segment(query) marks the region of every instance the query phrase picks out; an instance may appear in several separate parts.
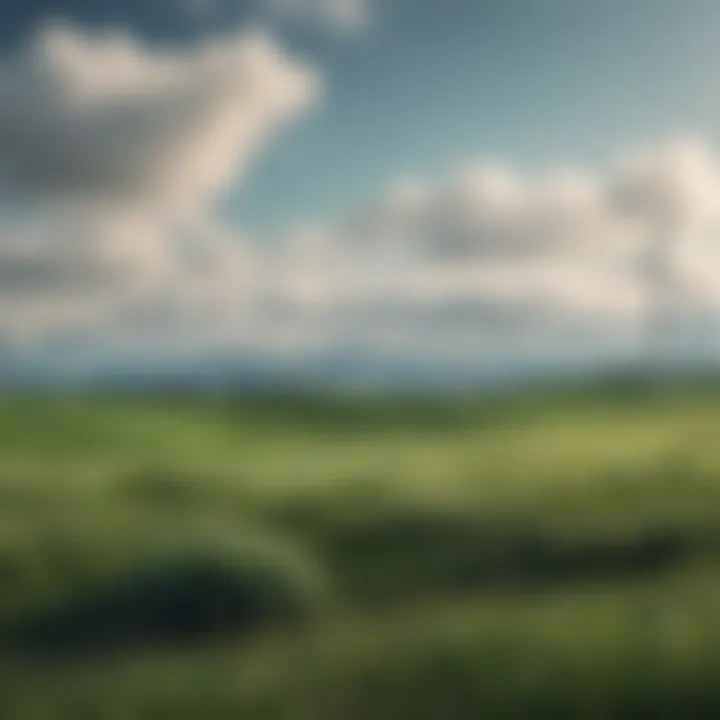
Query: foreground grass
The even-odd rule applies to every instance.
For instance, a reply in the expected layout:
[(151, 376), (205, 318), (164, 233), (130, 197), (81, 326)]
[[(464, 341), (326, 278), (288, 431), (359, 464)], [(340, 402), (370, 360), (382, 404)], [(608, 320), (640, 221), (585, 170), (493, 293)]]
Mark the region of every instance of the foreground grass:
[(6, 396), (0, 406), (0, 714), (8, 718), (364, 718), (556, 718), (715, 717), (719, 715), (720, 627), (720, 391), (693, 387), (663, 392), (581, 390), (493, 399), (255, 397), (246, 399)]
[(705, 567), (660, 582), (591, 591), (570, 591), (540, 596), (501, 596), (408, 611), (383, 617), (339, 618), (308, 632), (236, 646), (127, 657), (88, 666), (11, 668), (0, 683), (0, 712), (4, 718), (54, 718), (302, 718), (322, 720), (413, 718), (439, 720), (446, 718), (638, 718), (716, 717), (720, 707), (720, 693), (716, 681), (720, 665), (719, 585), (709, 579)]

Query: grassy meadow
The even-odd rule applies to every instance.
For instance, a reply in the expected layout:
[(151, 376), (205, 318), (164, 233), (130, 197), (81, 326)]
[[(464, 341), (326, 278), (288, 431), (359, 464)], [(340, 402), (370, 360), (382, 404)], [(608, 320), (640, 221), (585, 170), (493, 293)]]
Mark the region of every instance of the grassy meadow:
[(594, 387), (534, 390), (490, 397), (279, 393), (230, 397), (8, 392), (0, 398), (0, 716), (10, 720), (155, 719), (442, 720), (480, 718), (715, 718), (720, 714), (720, 391), (712, 382), (658, 387), (611, 383)]

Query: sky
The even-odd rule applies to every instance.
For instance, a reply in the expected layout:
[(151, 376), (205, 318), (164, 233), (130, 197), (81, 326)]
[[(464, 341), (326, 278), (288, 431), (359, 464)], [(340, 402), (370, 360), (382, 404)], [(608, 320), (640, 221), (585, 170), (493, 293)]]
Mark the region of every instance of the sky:
[(239, 0), (5, 0), (0, 11), (0, 369), (19, 366), (92, 372), (108, 366), (162, 366), (193, 359), (261, 357), (283, 363), (344, 357), (368, 368), (426, 366), (439, 374), (494, 373), (508, 367), (562, 367), (670, 356), (713, 361), (720, 350), (720, 95), (714, 72), (720, 60), (720, 6), (713, 0)]

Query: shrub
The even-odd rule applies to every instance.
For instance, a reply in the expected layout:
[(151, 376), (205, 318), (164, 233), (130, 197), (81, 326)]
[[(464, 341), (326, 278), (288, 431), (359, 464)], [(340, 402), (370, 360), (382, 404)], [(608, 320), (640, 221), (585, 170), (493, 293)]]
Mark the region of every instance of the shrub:
[(27, 618), (13, 634), (15, 647), (32, 652), (59, 653), (115, 651), (124, 647), (143, 646), (161, 643), (186, 643), (230, 634), (247, 635), (272, 626), (294, 624), (308, 620), (320, 610), (326, 596), (325, 585), (318, 571), (299, 560), (281, 557), (276, 553), (256, 551), (225, 553), (202, 551), (168, 554), (130, 569), (107, 586)]

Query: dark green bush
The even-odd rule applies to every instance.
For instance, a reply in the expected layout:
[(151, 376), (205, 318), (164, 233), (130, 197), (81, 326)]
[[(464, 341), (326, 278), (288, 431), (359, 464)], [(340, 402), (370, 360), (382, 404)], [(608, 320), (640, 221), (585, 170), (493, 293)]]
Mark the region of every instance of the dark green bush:
[(643, 575), (671, 567), (695, 550), (693, 538), (661, 525), (641, 529), (625, 537), (612, 532), (579, 532), (569, 538), (564, 538), (523, 517), (483, 517), (470, 512), (416, 508), (404, 508), (368, 516), (354, 521), (324, 528), (322, 541), (329, 566), (350, 595), (363, 600), (381, 601), (440, 596), (508, 586), (534, 588), (550, 587), (575, 582), (605, 581)]
[(26, 618), (11, 634), (15, 649), (46, 653), (102, 652), (158, 644), (181, 644), (218, 637), (252, 634), (269, 627), (299, 623), (309, 619), (320, 611), (326, 597), (326, 588), (318, 572), (299, 561), (256, 551), (244, 553), (223, 554), (204, 551), (171, 554), (140, 565), (121, 575), (108, 585)]

